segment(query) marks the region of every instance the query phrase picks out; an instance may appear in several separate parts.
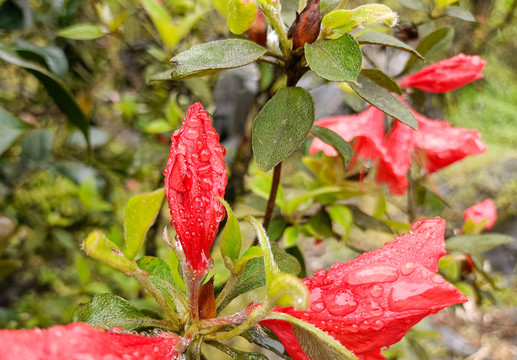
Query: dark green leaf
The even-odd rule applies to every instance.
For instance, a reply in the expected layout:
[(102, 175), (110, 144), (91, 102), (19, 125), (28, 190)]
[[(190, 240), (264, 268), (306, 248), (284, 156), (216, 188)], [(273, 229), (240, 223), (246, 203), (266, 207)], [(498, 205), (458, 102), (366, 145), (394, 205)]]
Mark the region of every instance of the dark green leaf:
[(0, 107), (0, 155), (10, 147), (18, 137), (32, 127), (32, 126), (20, 120), (10, 113), (6, 111)]
[(221, 252), (226, 266), (231, 270), (238, 259), (239, 259), (242, 241), (239, 223), (232, 210), (229, 204), (223, 199), (219, 197), (219, 201), (224, 205), (227, 213), (227, 219), (221, 238)]
[(71, 122), (79, 128), (89, 143), (88, 126), (88, 121), (80, 108), (76, 102), (73, 95), (65, 84), (60, 79), (50, 72), (40, 66), (26, 61), (6, 51), (2, 48), (0, 51), (0, 58), (12, 64), (22, 67), (33, 74), (41, 82), (60, 109), (67, 115)]
[(341, 157), (342, 157), (345, 168), (347, 166), (349, 161), (353, 155), (353, 151), (350, 145), (343, 138), (333, 131), (327, 128), (318, 126), (313, 126), (311, 131), (313, 135), (317, 137), (326, 143), (332, 145)]
[(351, 82), (347, 82), (357, 94), (365, 100), (387, 114), (391, 116), (395, 119), (415, 129), (418, 129), (418, 123), (411, 111), (400, 101), (393, 95), (373, 81), (361, 73), (357, 79), (357, 84)]
[(65, 77), (68, 72), (68, 61), (63, 51), (59, 47), (53, 46), (37, 46), (21, 39), (17, 39), (14, 49), (20, 56), (27, 60), (37, 62), (49, 69), (53, 73), (61, 78)]
[[(450, 27), (446, 27), (433, 32), (420, 41), (416, 49), (421, 55), (425, 57), (427, 62), (431, 63), (441, 59), (449, 48), (455, 31)], [(416, 70), (418, 58), (410, 57), (402, 73)]]
[(378, 85), (391, 92), (394, 92), (401, 96), (402, 91), (394, 80), (382, 71), (378, 69), (362, 69), (361, 74), (367, 77), (372, 80)]
[(402, 5), (406, 7), (411, 9), (416, 10), (428, 11), (428, 6), (425, 0), (398, 0)]
[(305, 90), (299, 87), (281, 88), (268, 102), (259, 113), (255, 119), (253, 126), (252, 139), (254, 155), (259, 167), (266, 172), (270, 170), (286, 158), (303, 143), (307, 136), (310, 132), (314, 121), (315, 114), (314, 103), (311, 95)]
[(22, 142), (22, 149), (21, 158), (24, 164), (30, 166), (37, 166), (48, 162), (51, 158), (51, 150), (54, 137), (54, 133), (48, 130), (35, 130), (28, 133), (24, 138)]
[(326, 333), (312, 325), (300, 319), (281, 313), (273, 313), (267, 318), (288, 321), (291, 325), (301, 347), (309, 359), (316, 360), (335, 359), (348, 360), (357, 360), (357, 357), (337, 341)]
[(284, 359), (288, 360), (292, 360), (285, 348), (276, 335), (272, 331), (267, 328), (263, 327), (260, 332), (254, 328), (252, 328), (241, 334), (246, 340), (250, 342), (258, 345), (273, 352), (277, 355)]
[(368, 44), (381, 45), (396, 48), (400, 50), (408, 52), (418, 57), (423, 60), (425, 60), (421, 54), (410, 46), (399, 40), (398, 39), (383, 33), (372, 31), (363, 34), (357, 37), (356, 39), (360, 45)]
[(283, 232), (287, 225), (282, 219), (272, 219), (269, 224), (267, 230), (266, 228), (266, 232), (271, 242), (275, 242), (282, 236)]
[(297, 275), (301, 278), (303, 278), (307, 277), (305, 262), (303, 255), (298, 246), (295, 245), (285, 249), (286, 253), (296, 258), (297, 260), (300, 265), (301, 269), (300, 273)]
[(228, 355), (234, 360), (269, 360), (266, 356), (260, 353), (254, 352), (246, 352), (238, 350), (223, 343), (214, 341), (207, 341), (207, 343), (222, 351)]
[(6, 0), (1, 4), (0, 9), (0, 29), (4, 29), (8, 31), (32, 27), (33, 18), (31, 6), (28, 0)]
[(130, 330), (134, 330), (152, 326), (153, 320), (147, 316), (141, 311), (132, 305), (126, 300), (120, 297), (110, 294), (95, 295), (90, 302), (81, 304), (75, 309), (73, 317), (73, 322), (85, 322), (94, 327), (100, 326), (110, 329), (116, 326)]
[(361, 51), (357, 42), (351, 35), (346, 34), (337, 39), (321, 39), (311, 44), (305, 44), (305, 56), (311, 70), (323, 78), (332, 81), (355, 81), (361, 69), (362, 59)]
[(448, 252), (453, 252), (467, 254), (478, 255), (495, 247), (513, 242), (515, 240), (511, 237), (503, 234), (491, 233), (485, 233), (487, 234), (475, 235), (460, 235), (449, 238), (446, 242), (446, 247)]
[(309, 218), (308, 222), (305, 225), (313, 236), (317, 238), (326, 238), (333, 237), (334, 233), (332, 230), (332, 225), (331, 220), (327, 212), (322, 209), (315, 214)]
[[(261, 46), (251, 41), (240, 39), (231, 39), (227, 40), (215, 41), (195, 46), (177, 55), (171, 59), (173, 67), (170, 79), (177, 79), (195, 76), (203, 76), (226, 69), (240, 67), (248, 64), (258, 59), (268, 51)], [(163, 78), (154, 78), (151, 80), (163, 80)]]
[(461, 7), (457, 6), (448, 6), (443, 10), (442, 15), (443, 15), (460, 19), (466, 21), (470, 22), (474, 22), (476, 21), (474, 16), (467, 10)]
[(131, 260), (136, 256), (143, 244), (148, 230), (154, 222), (161, 208), (165, 192), (164, 188), (161, 188), (153, 192), (133, 196), (128, 202), (126, 206), (124, 218), (124, 233), (126, 245), (125, 256)]
[(354, 223), (359, 227), (363, 229), (369, 229), (381, 231), (389, 233), (393, 233), (390, 227), (386, 225), (382, 222), (375, 218), (365, 213), (356, 206), (354, 205), (347, 205), (351, 212), (352, 212), (353, 218)]

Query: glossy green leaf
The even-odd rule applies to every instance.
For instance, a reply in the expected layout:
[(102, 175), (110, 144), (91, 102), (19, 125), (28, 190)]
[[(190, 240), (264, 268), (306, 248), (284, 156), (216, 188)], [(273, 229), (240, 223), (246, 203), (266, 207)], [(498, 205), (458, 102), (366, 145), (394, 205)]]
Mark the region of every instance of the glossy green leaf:
[(128, 259), (132, 260), (137, 254), (143, 245), (147, 232), (155, 220), (158, 215), (162, 205), (165, 192), (165, 188), (161, 188), (153, 192), (133, 196), (128, 202), (126, 206), (124, 218), (124, 233), (126, 246), (125, 255)]
[(110, 329), (116, 326), (130, 330), (135, 330), (156, 325), (156, 320), (148, 317), (141, 311), (135, 307), (126, 300), (120, 297), (110, 294), (95, 295), (90, 302), (79, 304), (74, 312), (73, 319), (74, 322), (84, 322), (94, 327), (101, 327)]
[(357, 79), (357, 83), (349, 82), (348, 83), (357, 94), (365, 100), (382, 111), (391, 116), (395, 119), (415, 129), (418, 129), (418, 124), (412, 112), (399, 100), (393, 95), (369, 78), (361, 74)]
[(443, 15), (460, 19), (464, 21), (472, 22), (476, 22), (475, 18), (472, 13), (471, 13), (467, 10), (459, 6), (448, 6), (442, 11), (442, 15)]
[(120, 250), (117, 245), (110, 241), (102, 231), (94, 230), (86, 238), (83, 243), (83, 248), (87, 255), (103, 262), (113, 267), (127, 275), (133, 274), (136, 269), (136, 265), (132, 261), (128, 260)]
[(17, 138), (31, 128), (32, 126), (20, 120), (10, 113), (0, 107), (0, 155), (8, 149), (14, 142)]
[(428, 6), (425, 0), (398, 0), (400, 4), (401, 4), (406, 7), (415, 10), (429, 11)]
[(280, 274), (273, 278), (272, 282), (268, 288), (268, 298), (274, 301), (279, 306), (292, 306), (296, 309), (301, 310), (309, 308), (309, 290), (301, 279), (291, 274)]
[(333, 223), (337, 224), (341, 227), (343, 235), (342, 236), (342, 240), (347, 241), (349, 236), (350, 230), (353, 224), (353, 214), (351, 210), (347, 206), (339, 205), (330, 205), (328, 208), (329, 215)]
[(398, 95), (402, 95), (402, 91), (394, 80), (382, 71), (378, 69), (362, 69), (361, 74), (367, 77), (378, 85), (387, 90), (391, 92), (397, 93)]
[(361, 69), (362, 59), (362, 55), (358, 44), (352, 36), (346, 34), (337, 39), (321, 39), (311, 44), (305, 44), (305, 54), (307, 62), (312, 71), (323, 78), (332, 81), (355, 81)]
[(103, 36), (108, 33), (108, 29), (101, 25), (97, 24), (87, 23), (78, 24), (62, 29), (58, 32), (58, 36), (70, 39), (77, 40), (91, 40), (99, 38)]
[(224, 199), (218, 198), (220, 202), (224, 205), (227, 213), (227, 220), (221, 236), (221, 251), (223, 259), (227, 268), (232, 269), (239, 258), (240, 254), (242, 239), (240, 230), (239, 223), (230, 206)]
[(257, 258), (263, 256), (264, 252), (260, 247), (256, 246), (252, 246), (247, 249), (239, 260), (235, 263), (234, 270), (237, 274), (244, 270), (247, 263), (252, 259)]
[(364, 33), (356, 38), (357, 42), (361, 45), (365, 45), (369, 44), (386, 46), (395, 48), (404, 51), (408, 52), (414, 55), (423, 60), (424, 60), (423, 56), (417, 51), (410, 46), (394, 37), (383, 33), (372, 31)]
[(230, 0), (229, 2), (228, 27), (232, 33), (239, 35), (243, 33), (248, 30), (253, 23), (257, 15), (257, 5), (255, 1), (241, 0)]
[(313, 126), (312, 131), (311, 129), (312, 134), (326, 143), (333, 146), (334, 148), (342, 158), (345, 168), (349, 162), (353, 155), (353, 151), (350, 145), (343, 138), (333, 131), (327, 128), (318, 126)]
[(351, 10), (334, 10), (325, 15), (322, 21), (322, 26), (337, 33), (345, 34), (360, 26), (372, 25), (384, 23), (388, 26), (394, 26), (397, 20), (397, 15), (388, 6), (381, 4), (367, 4)]
[(484, 233), (486, 234), (474, 235), (461, 235), (452, 237), (446, 240), (446, 247), (448, 252), (452, 252), (466, 254), (478, 255), (497, 246), (508, 244), (514, 241), (514, 239), (508, 235), (493, 233)]
[(252, 141), (254, 156), (260, 168), (266, 172), (270, 170), (286, 158), (303, 143), (310, 131), (314, 122), (315, 113), (314, 102), (311, 95), (305, 90), (299, 87), (281, 88), (268, 102), (262, 109), (254, 120), (252, 135)]
[(4, 47), (0, 45), (0, 59), (21, 67), (32, 73), (42, 84), (58, 106), (68, 117), (72, 123), (80, 129), (89, 145), (88, 121), (76, 101), (73, 95), (65, 84), (60, 79), (50, 72), (38, 65), (26, 61), (6, 51)]
[[(420, 41), (416, 49), (420, 54), (426, 58), (427, 63), (431, 63), (442, 59), (446, 52), (450, 47), (454, 34), (454, 30), (448, 26), (444, 28), (440, 29), (433, 32)], [(415, 70), (418, 59), (414, 57), (410, 57), (402, 73)]]
[(309, 359), (318, 359), (322, 360), (329, 359), (352, 360), (357, 360), (357, 357), (337, 341), (323, 331), (304, 321), (286, 314), (278, 312), (274, 312), (266, 318), (286, 321), (290, 323), (302, 349)]
[(17, 39), (15, 46), (13, 48), (17, 53), (19, 55), (25, 59), (31, 61), (35, 61), (48, 68), (53, 73), (61, 78), (65, 77), (68, 72), (69, 66), (66, 56), (61, 48), (54, 46), (37, 46), (21, 39)]
[[(240, 39), (231, 39), (206, 43), (195, 46), (177, 55), (170, 60), (173, 65), (171, 76), (172, 79), (178, 79), (196, 76), (202, 76), (227, 69), (239, 67), (246, 65), (258, 59), (265, 54), (267, 50), (251, 41)], [(163, 80), (163, 74), (161, 78), (155, 77), (150, 80)]]

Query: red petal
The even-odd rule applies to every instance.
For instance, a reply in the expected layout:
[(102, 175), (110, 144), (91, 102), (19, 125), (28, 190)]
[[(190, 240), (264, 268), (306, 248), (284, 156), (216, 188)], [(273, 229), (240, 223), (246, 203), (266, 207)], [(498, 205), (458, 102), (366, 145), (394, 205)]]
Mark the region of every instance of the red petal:
[(381, 352), (380, 350), (372, 352), (371, 352), (359, 355), (358, 358), (358, 360), (385, 360), (386, 358)]
[(171, 147), (166, 169), (164, 170), (166, 195), (169, 205), (173, 223), (189, 264), (195, 270), (206, 269), (209, 257), (209, 252), (215, 238), (219, 223), (224, 217), (225, 212), (223, 206), (216, 197), (223, 197), (227, 181), (227, 174), (224, 160), (225, 150), (219, 143), (219, 136), (213, 127), (209, 116), (200, 103), (196, 103), (190, 107), (182, 127), (171, 136)]
[[(291, 308), (277, 309), (315, 325), (339, 341), (346, 347), (357, 354), (363, 354), (378, 350), (399, 341), (410, 328), (426, 316), (447, 307), (468, 300), (454, 286), (448, 283), (440, 276), (436, 274), (438, 259), (446, 253), (444, 241), (445, 220), (438, 218), (417, 221), (412, 226), (412, 232), (399, 237), (379, 250), (363, 254), (356, 259), (345, 263), (336, 263), (330, 271), (319, 270), (312, 279), (304, 279), (311, 293), (311, 305), (308, 311), (296, 311)], [(282, 334), (277, 334), (284, 344), (294, 341), (292, 337), (282, 338)]]
[(494, 203), (493, 199), (486, 199), (486, 200), (471, 207), (465, 210), (463, 214), (463, 220), (465, 221), (470, 218), (475, 223), (477, 223), (487, 219), (484, 229), (488, 230), (492, 229), (497, 219), (497, 210)]
[(469, 56), (462, 54), (456, 56), (422, 68), (421, 70), (406, 77), (401, 82), (401, 86), (405, 88), (412, 87), (428, 92), (435, 93), (443, 93), (454, 90), (467, 84), (483, 77), (484, 76), (480, 74), (487, 62), (483, 60), (478, 56)]
[(94, 328), (84, 323), (75, 323), (64, 326), (56, 326), (44, 331), (38, 328), (30, 330), (0, 330), (0, 360), (60, 360), (64, 359), (71, 360), (166, 360), (175, 359), (178, 354), (174, 346), (180, 341), (179, 337), (171, 333), (166, 336), (153, 337), (107, 332)]

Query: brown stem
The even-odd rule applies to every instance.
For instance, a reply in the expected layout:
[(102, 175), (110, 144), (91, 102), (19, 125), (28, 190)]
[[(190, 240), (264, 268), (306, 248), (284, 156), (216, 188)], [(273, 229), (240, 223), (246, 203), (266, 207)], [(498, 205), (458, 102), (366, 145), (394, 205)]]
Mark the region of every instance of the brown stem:
[(415, 192), (414, 180), (413, 180), (411, 175), (411, 171), (408, 171), (407, 174), (408, 187), (407, 190), (407, 203), (408, 219), (410, 223), (413, 223), (416, 219), (416, 210), (415, 195), (414, 190)]
[(277, 193), (280, 179), (282, 162), (278, 163), (274, 169), (272, 183), (268, 201), (266, 211), (263, 222), (263, 225), (266, 230), (270, 222), (273, 212)]

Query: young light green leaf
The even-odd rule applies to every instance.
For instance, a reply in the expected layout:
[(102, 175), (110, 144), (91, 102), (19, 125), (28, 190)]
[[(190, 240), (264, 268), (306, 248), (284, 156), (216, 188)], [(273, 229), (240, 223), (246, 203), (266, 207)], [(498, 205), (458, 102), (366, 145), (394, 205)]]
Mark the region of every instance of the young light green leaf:
[(305, 44), (305, 56), (311, 70), (321, 77), (331, 81), (355, 81), (361, 69), (362, 59), (362, 55), (358, 44), (352, 36), (346, 34), (337, 39), (321, 39), (311, 44)]
[(446, 240), (446, 247), (448, 252), (452, 252), (466, 254), (478, 255), (495, 247), (498, 246), (510, 243), (515, 240), (511, 237), (503, 234), (491, 233), (485, 233), (487, 234), (473, 235), (461, 235), (452, 237)]
[(73, 313), (73, 322), (84, 322), (94, 327), (104, 327), (110, 329), (116, 326), (129, 330), (134, 330), (152, 326), (156, 326), (159, 321), (151, 318), (146, 315), (123, 298), (110, 294), (101, 294), (93, 297), (90, 302), (79, 304)]
[(286, 210), (287, 214), (292, 214), (303, 202), (308, 201), (312, 199), (322, 195), (333, 194), (340, 194), (343, 190), (342, 188), (335, 186), (324, 186), (326, 187), (321, 187), (314, 190), (309, 191), (295, 198), (289, 202), (286, 206)]
[(373, 81), (361, 73), (357, 79), (357, 83), (349, 82), (348, 83), (357, 94), (365, 100), (382, 111), (391, 116), (395, 119), (415, 129), (418, 129), (418, 124), (412, 112), (400, 101), (393, 95)]
[(230, 0), (229, 3), (228, 26), (231, 32), (235, 34), (239, 35), (243, 33), (248, 30), (253, 23), (257, 15), (257, 5), (255, 1), (245, 0)]
[(399, 40), (398, 39), (383, 33), (373, 31), (369, 31), (361, 35), (356, 38), (357, 42), (361, 45), (369, 44), (386, 46), (396, 48), (400, 50), (408, 52), (414, 55), (423, 60), (425, 60), (421, 54), (410, 46)]
[(352, 10), (338, 10), (332, 11), (325, 15), (322, 21), (322, 26), (328, 29), (332, 29), (334, 32), (344, 34), (348, 33), (359, 26), (372, 25), (383, 23), (391, 27), (395, 25), (397, 21), (397, 15), (388, 6), (381, 4), (369, 4), (360, 6)]
[(299, 87), (281, 88), (268, 102), (262, 109), (254, 120), (252, 136), (252, 145), (255, 158), (260, 168), (266, 172), (270, 170), (286, 158), (303, 143), (310, 131), (313, 124), (315, 115), (314, 102), (311, 95), (305, 90)]
[(136, 269), (135, 263), (127, 259), (117, 246), (117, 245), (110, 241), (103, 232), (94, 229), (83, 242), (83, 248), (87, 255), (103, 262), (130, 276)]
[(227, 219), (221, 238), (221, 251), (224, 262), (227, 268), (232, 270), (237, 260), (239, 259), (242, 241), (239, 223), (232, 210), (229, 204), (223, 199), (218, 197), (218, 200), (222, 203), (226, 210), (227, 214)]
[(392, 229), (381, 221), (367, 214), (354, 205), (347, 205), (353, 216), (353, 220), (355, 224), (359, 227), (363, 229), (370, 229), (389, 233), (393, 233)]
[[(430, 63), (441, 60), (446, 51), (450, 48), (450, 44), (452, 41), (454, 33), (453, 29), (449, 27), (446, 27), (435, 31), (428, 35), (423, 39), (420, 42), (416, 48), (416, 51), (426, 58), (427, 62)], [(414, 57), (410, 57), (402, 73), (415, 70), (417, 69), (417, 63), (418, 59)]]
[(273, 319), (286, 321), (290, 323), (302, 349), (309, 359), (317, 359), (321, 360), (328, 359), (353, 360), (357, 360), (357, 357), (337, 341), (323, 331), (304, 321), (286, 314), (278, 312), (274, 312), (265, 319)]
[(345, 168), (353, 155), (353, 151), (350, 145), (343, 138), (333, 131), (327, 128), (318, 126), (313, 126), (311, 131), (313, 135), (317, 137), (326, 143), (332, 145), (341, 157), (342, 157)]
[(126, 206), (124, 218), (124, 232), (126, 247), (125, 256), (131, 260), (136, 256), (143, 244), (148, 230), (154, 222), (161, 208), (165, 192), (164, 188), (161, 188), (153, 192), (133, 196), (128, 202)]
[(302, 280), (295, 276), (290, 274), (281, 274), (273, 278), (272, 282), (268, 288), (268, 299), (272, 299), (278, 306), (292, 306), (296, 309), (301, 310), (309, 308), (309, 291), (308, 289)]
[(32, 127), (32, 126), (20, 120), (13, 115), (2, 108), (0, 108), (0, 155), (10, 147), (18, 137)]
[(347, 241), (349, 236), (350, 230), (353, 224), (353, 215), (351, 211), (347, 206), (339, 205), (330, 205), (328, 208), (328, 212), (332, 222), (338, 225), (342, 228), (343, 233), (342, 238), (343, 241)]
[[(246, 65), (258, 59), (265, 54), (267, 50), (251, 41), (240, 39), (230, 39), (201, 44), (193, 47), (177, 55), (170, 60), (173, 65), (171, 77), (175, 79), (197, 76), (202, 76), (227, 69), (239, 67)], [(156, 77), (154, 80), (161, 80)]]
[(372, 80), (378, 85), (391, 92), (394, 92), (401, 96), (402, 91), (394, 80), (382, 71), (378, 69), (362, 69), (361, 74), (367, 77)]
[[(272, 182), (272, 178), (271, 174), (260, 172), (252, 177), (247, 184), (252, 192), (262, 198), (267, 200), (269, 197), (269, 192), (271, 188)], [(275, 205), (281, 209), (285, 209), (284, 196), (283, 186), (279, 184), (275, 200)]]
[(63, 37), (70, 39), (77, 40), (91, 40), (99, 38), (103, 36), (109, 32), (104, 26), (98, 24), (85, 23), (81, 24), (78, 24), (62, 29), (58, 32), (58, 36)]
[(254, 217), (250, 216), (245, 219), (252, 225), (256, 233), (261, 247), (264, 252), (264, 264), (266, 279), (266, 285), (269, 289), (270, 284), (272, 284), (273, 279), (281, 273), (276, 263), (272, 252), (270, 243), (265, 230), (263, 226), (254, 218)]
[(247, 249), (239, 260), (235, 263), (234, 270), (235, 273), (238, 274), (245, 269), (247, 263), (252, 259), (257, 258), (263, 256), (264, 252), (260, 247), (256, 246), (252, 246)]

